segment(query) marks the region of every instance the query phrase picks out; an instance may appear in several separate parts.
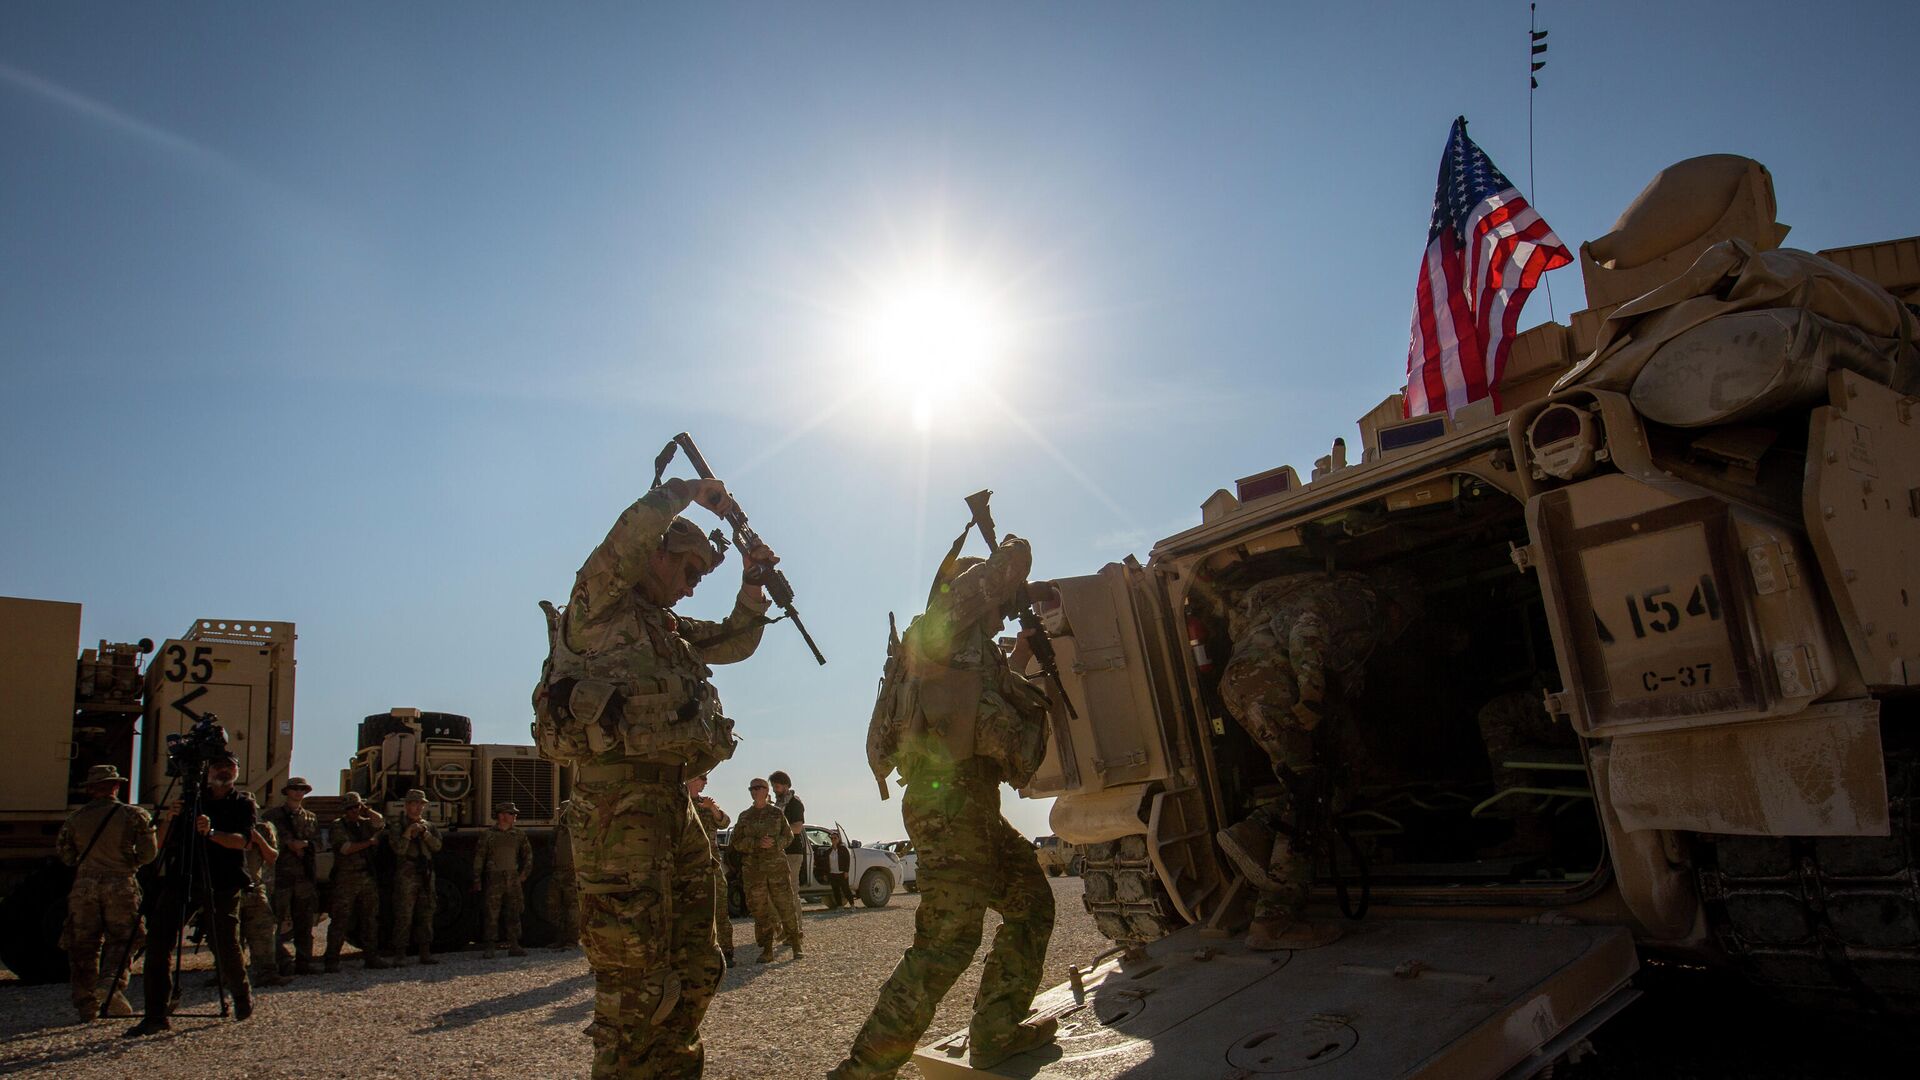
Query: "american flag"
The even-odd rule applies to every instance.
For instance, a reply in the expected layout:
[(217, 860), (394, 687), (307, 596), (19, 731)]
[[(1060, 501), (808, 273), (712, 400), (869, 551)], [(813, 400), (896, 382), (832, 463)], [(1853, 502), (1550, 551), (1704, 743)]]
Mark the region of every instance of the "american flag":
[(1464, 116), (1454, 121), (1440, 167), (1429, 237), (1418, 280), (1411, 330), (1404, 409), (1407, 417), (1443, 410), (1450, 413), (1472, 401), (1495, 395), (1523, 304), (1545, 271), (1568, 264), (1573, 257), (1540, 216), (1467, 134)]

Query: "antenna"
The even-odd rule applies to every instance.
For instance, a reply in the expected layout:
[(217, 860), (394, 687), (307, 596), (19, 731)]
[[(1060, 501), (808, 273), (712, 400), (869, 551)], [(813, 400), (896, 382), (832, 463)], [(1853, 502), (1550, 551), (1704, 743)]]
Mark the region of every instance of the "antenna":
[[(1540, 205), (1534, 166), (1534, 97), (1538, 87), (1537, 73), (1546, 66), (1545, 55), (1548, 49), (1547, 40), (1548, 32), (1537, 27), (1536, 3), (1529, 2), (1529, 45), (1528, 144), (1529, 186), (1527, 196), (1536, 207)], [(1540, 277), (1548, 298), (1550, 319), (1556, 321), (1550, 278), (1544, 274)]]

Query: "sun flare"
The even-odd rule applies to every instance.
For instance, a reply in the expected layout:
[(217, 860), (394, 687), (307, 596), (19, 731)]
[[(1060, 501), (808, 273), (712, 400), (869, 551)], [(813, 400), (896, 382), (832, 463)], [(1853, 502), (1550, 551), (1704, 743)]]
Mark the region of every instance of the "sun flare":
[(975, 407), (979, 390), (987, 386), (1006, 346), (1006, 320), (983, 291), (969, 282), (939, 272), (925, 272), (902, 279), (878, 293), (864, 329), (862, 348), (869, 378), (886, 399), (882, 407), (899, 409), (917, 430), (928, 431), (937, 421), (951, 420)]

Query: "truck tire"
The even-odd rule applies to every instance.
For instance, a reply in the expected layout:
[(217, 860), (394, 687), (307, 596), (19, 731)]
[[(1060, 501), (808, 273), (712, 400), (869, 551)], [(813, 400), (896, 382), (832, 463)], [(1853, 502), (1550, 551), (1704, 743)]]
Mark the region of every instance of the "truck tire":
[(729, 877), (727, 892), (728, 899), (727, 908), (729, 916), (733, 918), (742, 918), (750, 914), (743, 887), (737, 878)]
[(1142, 943), (1164, 937), (1180, 926), (1180, 921), (1147, 855), (1147, 840), (1142, 833), (1107, 842), (1085, 845), (1082, 854), (1083, 904), (1104, 937), (1121, 944)]
[(434, 859), (436, 905), (433, 922), (432, 944), (435, 951), (454, 951), (465, 947), (479, 935), (482, 913), (481, 896), (471, 891), (473, 844), (448, 842)]
[(64, 982), (68, 977), (67, 953), (57, 944), (64, 927), (67, 895), (74, 877), (70, 869), (52, 862), (20, 882), (0, 902), (0, 961), (26, 984)]
[(861, 878), (857, 890), (858, 897), (862, 904), (869, 908), (878, 908), (886, 906), (890, 901), (893, 891), (893, 881), (891, 875), (885, 870), (876, 867), (867, 871)]
[(1056, 864), (1048, 864), (1045, 869), (1047, 876), (1056, 878), (1062, 875), (1062, 868)]

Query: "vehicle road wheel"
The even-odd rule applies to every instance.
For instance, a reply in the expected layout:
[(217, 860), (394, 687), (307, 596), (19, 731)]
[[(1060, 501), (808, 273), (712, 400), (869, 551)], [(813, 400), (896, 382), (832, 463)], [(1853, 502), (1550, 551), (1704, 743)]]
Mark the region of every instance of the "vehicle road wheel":
[(862, 876), (857, 891), (859, 899), (867, 908), (878, 908), (886, 906), (890, 901), (893, 889), (893, 883), (890, 875), (883, 869), (875, 868), (868, 871)]
[(1182, 924), (1147, 855), (1146, 836), (1138, 834), (1112, 841), (1086, 845), (1083, 852), (1082, 876), (1084, 881), (1083, 905), (1093, 916), (1102, 935), (1117, 943), (1140, 943), (1166, 936)]
[(1046, 868), (1046, 874), (1050, 877), (1059, 877), (1062, 873), (1062, 869), (1057, 865), (1048, 865)]
[(730, 877), (728, 881), (728, 912), (730, 917), (735, 918), (745, 917), (750, 914), (744, 892), (744, 888), (738, 880)]
[(1078, 877), (1083, 875), (1085, 861), (1084, 856), (1076, 855), (1069, 862), (1066, 871), (1068, 875)]
[(49, 865), (35, 872), (15, 886), (0, 902), (0, 960), (25, 983), (49, 983), (65, 981), (68, 977), (67, 956), (57, 943), (64, 927), (67, 895), (71, 888), (72, 872), (64, 866)]
[(917, 894), (918, 890), (917, 878), (916, 880), (906, 882), (903, 887), (908, 893)]

